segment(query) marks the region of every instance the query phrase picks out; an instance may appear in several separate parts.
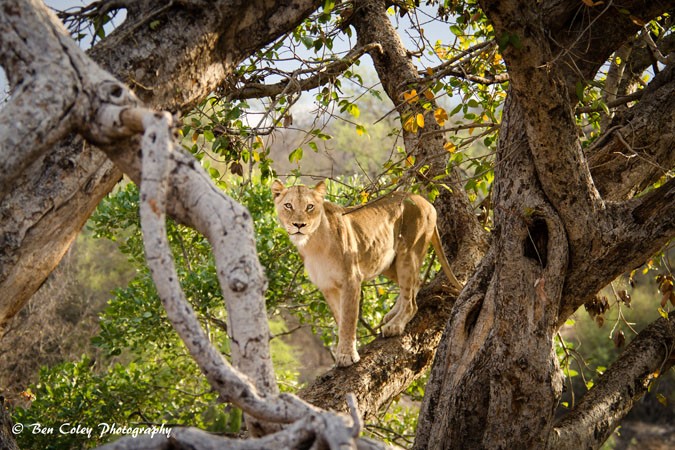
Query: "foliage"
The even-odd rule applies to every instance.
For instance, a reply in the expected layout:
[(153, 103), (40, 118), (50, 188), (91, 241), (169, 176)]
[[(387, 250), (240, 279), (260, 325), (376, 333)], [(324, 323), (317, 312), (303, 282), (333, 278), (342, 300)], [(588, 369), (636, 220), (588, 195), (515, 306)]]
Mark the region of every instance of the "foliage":
[[(144, 261), (138, 213), (138, 191), (135, 185), (127, 184), (104, 201), (90, 220), (89, 226), (95, 236), (114, 240), (136, 270), (136, 275), (125, 288), (117, 288), (100, 318), (100, 332), (91, 342), (104, 353), (97, 360), (84, 355), (79, 361), (67, 362), (41, 370), (40, 379), (29, 391), (34, 399), (30, 408), (17, 408), (13, 419), (20, 424), (38, 423), (51, 426), (69, 423), (94, 429), (93, 436), (55, 432), (49, 435), (27, 432), (18, 436), (21, 448), (72, 448), (89, 447), (119, 436), (101, 432), (104, 423), (131, 426), (167, 425), (192, 425), (216, 432), (238, 432), (241, 421), (241, 412), (228, 406), (219, 405), (215, 396), (168, 322)], [(191, 229), (170, 223), (168, 231), (183, 287), (212, 341), (227, 355), (226, 313), (216, 278), (212, 255), (205, 239)], [(275, 338), (272, 342), (273, 357), (282, 389), (297, 389), (297, 363), (292, 349), (281, 340)], [(277, 319), (271, 324), (273, 333), (285, 332), (285, 325)], [(250, 208), (255, 213), (270, 213), (269, 195), (263, 195), (268, 204), (266, 208)], [(273, 249), (274, 245), (261, 239), (260, 245)], [(263, 217), (260, 222), (272, 227), (272, 222)], [(251, 203), (261, 198), (251, 194)], [(280, 286), (279, 281), (273, 280), (270, 286)], [(265, 189), (259, 188), (257, 194), (267, 193)], [(271, 239), (279, 235), (270, 232)]]
[[(559, 338), (557, 348), (558, 354), (566, 379), (567, 388), (562, 404), (563, 408), (572, 408), (576, 400), (594, 385), (595, 380), (607, 370), (633, 338), (648, 325), (661, 316), (661, 294), (659, 281), (668, 271), (668, 265), (650, 263), (632, 275), (631, 279), (621, 277), (600, 292), (596, 301), (587, 311), (578, 311), (573, 318), (568, 321)], [(675, 370), (652, 376), (649, 392), (631, 413), (633, 417), (656, 422), (667, 422), (675, 417)]]
[[(520, 36), (506, 33), (497, 36), (476, 1), (429, 1), (437, 10), (436, 14), (414, 1), (395, 1), (389, 12), (397, 26), (406, 27), (420, 79), (411, 82), (397, 105), (383, 102), (378, 83), (356, 58), (348, 69), (315, 89), (303, 105), (293, 86), (320, 73), (327, 62), (340, 60), (353, 45), (349, 2), (326, 1), (315, 15), (305, 20), (290, 34), (260, 50), (237, 68), (228, 97), (216, 91), (185, 117), (179, 130), (184, 148), (194, 154), (218, 186), (247, 207), (255, 220), (258, 256), (268, 275), (267, 304), (275, 334), (285, 332), (279, 316), (290, 313), (317, 333), (328, 346), (336, 341), (334, 321), (319, 292), (305, 277), (300, 258), (276, 220), (267, 184), (282, 160), (291, 176), (314, 172), (311, 156), (337, 149), (344, 157), (331, 168), (330, 200), (345, 204), (357, 204), (399, 186), (418, 190), (417, 176), (428, 171), (428, 162), (416, 161), (412, 151), (401, 146), (402, 134), (443, 133), (445, 144), (437, 157), (447, 159), (447, 172), (433, 179), (427, 189), (432, 197), (446, 187), (445, 178), (450, 170), (458, 169), (473, 205), (484, 209), (486, 227), (491, 213), (489, 199), (494, 178), (493, 158), (508, 84), (502, 52), (520, 48)], [(16, 410), (16, 422), (64, 423), (70, 421), (95, 428), (99, 422), (188, 424), (219, 432), (237, 432), (241, 413), (218, 404), (168, 323), (145, 265), (137, 210), (138, 192), (134, 184), (127, 184), (101, 204), (88, 225), (96, 237), (115, 241), (137, 273), (125, 288), (117, 288), (101, 317), (99, 333), (92, 342), (103, 355), (95, 360), (89, 357), (41, 370), (40, 381), (31, 388), (35, 398), (31, 408)], [(603, 294), (616, 300), (600, 302), (594, 307), (600, 309), (591, 322), (580, 312), (574, 321), (574, 334), (561, 334), (557, 352), (570, 387), (567, 406), (574, 404), (573, 394), (591, 387), (594, 379), (607, 367), (633, 334), (633, 323), (647, 324), (658, 312), (649, 299), (655, 295), (639, 289), (631, 292), (636, 318), (629, 317), (625, 298), (614, 292)], [(169, 222), (169, 236), (184, 291), (211, 338), (223, 353), (228, 354), (227, 320), (208, 242), (192, 229)], [(596, 79), (578, 83), (576, 93), (579, 102), (578, 123), (584, 146), (591, 147), (610, 120), (610, 71), (627, 63), (615, 55)], [(376, 336), (375, 328), (398, 293), (380, 277), (364, 287), (358, 334), (362, 343)], [(382, 414), (382, 422), (368, 431), (402, 445), (415, 428), (414, 406), (393, 405)], [(73, 435), (57, 437), (23, 433), (20, 444), (26, 448), (75, 448), (100, 442)], [(297, 388), (294, 353), (278, 339), (273, 340), (277, 373), (284, 389)], [(285, 82), (289, 88), (266, 99), (248, 99), (237, 90), (264, 82)], [(427, 13), (444, 31), (443, 39), (430, 41), (418, 20)], [(659, 281), (661, 308), (673, 301), (672, 274), (664, 273)], [(111, 13), (90, 18), (94, 39), (105, 37), (104, 25), (115, 16)], [(296, 132), (301, 136), (288, 148), (275, 150), (275, 138)], [(423, 380), (408, 389), (407, 396), (417, 401), (424, 395)], [(648, 24), (655, 36), (666, 32), (663, 17)], [(82, 40), (82, 20), (72, 30)], [(333, 174), (360, 173), (365, 177), (348, 177)], [(300, 106), (312, 109), (308, 115), (299, 113)], [(662, 395), (667, 408), (675, 401)]]

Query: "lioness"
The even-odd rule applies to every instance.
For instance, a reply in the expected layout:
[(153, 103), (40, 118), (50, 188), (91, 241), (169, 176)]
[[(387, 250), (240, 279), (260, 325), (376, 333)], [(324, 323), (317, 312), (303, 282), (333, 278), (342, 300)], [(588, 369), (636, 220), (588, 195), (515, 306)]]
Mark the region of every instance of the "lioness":
[(271, 186), (277, 213), (291, 240), (299, 251), (310, 279), (324, 295), (338, 325), (337, 366), (346, 367), (360, 360), (356, 347), (356, 332), (359, 307), (361, 283), (382, 274), (399, 284), (400, 292), (394, 307), (386, 314), (382, 322), (382, 333), (385, 337), (399, 335), (417, 311), (415, 299), (421, 283), (419, 271), (431, 240), (445, 273), (455, 289), (459, 291), (462, 287), (453, 274), (443, 251), (436, 225), (436, 209), (420, 195), (394, 192), (365, 205), (347, 208), (325, 201), (326, 185), (321, 181), (313, 189), (300, 185), (287, 188), (277, 179)]

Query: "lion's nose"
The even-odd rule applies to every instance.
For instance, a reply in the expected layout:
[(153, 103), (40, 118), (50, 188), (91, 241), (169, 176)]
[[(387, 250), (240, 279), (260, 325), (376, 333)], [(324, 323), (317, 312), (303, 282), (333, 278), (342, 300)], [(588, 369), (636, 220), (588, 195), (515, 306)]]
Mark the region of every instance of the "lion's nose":
[(306, 224), (304, 223), (293, 223), (294, 226), (298, 229), (300, 229), (306, 226)]

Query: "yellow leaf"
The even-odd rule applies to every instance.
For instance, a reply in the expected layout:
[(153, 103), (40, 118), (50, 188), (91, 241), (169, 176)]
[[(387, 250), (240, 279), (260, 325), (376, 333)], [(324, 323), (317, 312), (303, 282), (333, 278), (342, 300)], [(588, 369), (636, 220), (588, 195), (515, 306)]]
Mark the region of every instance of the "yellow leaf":
[(192, 135), (192, 142), (195, 143), (197, 142), (199, 135), (197, 132), (194, 132)]
[(403, 92), (404, 101), (411, 104), (416, 102), (420, 99), (415, 89), (412, 90), (408, 92)]
[(435, 97), (432, 91), (428, 90), (426, 90), (425, 92), (424, 90), (424, 95), (429, 101), (433, 101)]
[(426, 73), (430, 76), (432, 76), (434, 73), (433, 68), (429, 67), (426, 69)]
[(415, 162), (414, 156), (410, 155), (406, 158), (406, 162), (408, 166), (413, 166)]
[(360, 193), (360, 197), (361, 203), (366, 203), (369, 197), (369, 196), (368, 192), (364, 191), (361, 191)]
[(489, 117), (485, 114), (483, 114), (482, 118), (483, 122), (489, 122)]
[(255, 162), (260, 162), (261, 158), (260, 159), (260, 154), (259, 152), (254, 150), (252, 155)]
[(403, 129), (411, 133), (415, 133), (416, 132), (418, 128), (417, 124), (415, 120), (415, 116), (412, 115), (406, 119), (403, 125)]
[(418, 113), (416, 117), (416, 122), (419, 127), (422, 128), (424, 127), (424, 118), (423, 114), (419, 113)]
[(456, 151), (456, 147), (454, 143), (450, 142), (446, 142), (444, 145), (444, 149), (450, 153), (454, 153)]
[(440, 107), (434, 111), (434, 117), (437, 122), (439, 126), (443, 127), (445, 123), (446, 120), (448, 120), (448, 115), (445, 109)]

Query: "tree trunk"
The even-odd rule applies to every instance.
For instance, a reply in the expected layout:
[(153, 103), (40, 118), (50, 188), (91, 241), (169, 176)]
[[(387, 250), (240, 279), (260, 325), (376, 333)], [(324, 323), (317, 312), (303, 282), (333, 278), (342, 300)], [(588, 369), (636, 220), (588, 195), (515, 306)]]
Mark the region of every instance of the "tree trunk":
[(0, 395), (0, 449), (5, 450), (20, 450), (14, 438), (14, 434), (15, 430), (12, 428), (14, 425), (11, 419), (9, 411), (6, 406), (4, 398)]
[[(478, 271), (457, 300), (436, 355), (418, 424), (415, 448), (556, 448), (563, 440), (552, 439), (554, 412), (561, 394), (562, 382), (552, 339), (559, 326), (587, 299), (621, 272), (659, 249), (673, 234), (675, 214), (669, 211), (656, 219), (654, 203), (672, 209), (675, 193), (672, 180), (650, 195), (622, 204), (607, 203), (599, 194), (579, 142), (572, 112), (574, 87), (581, 67), (592, 76), (621, 38), (616, 26), (606, 29), (607, 39), (584, 55), (583, 64), (576, 60), (570, 65), (560, 62), (574, 52), (557, 54), (561, 41), (572, 47), (580, 40), (573, 14), (564, 4), (544, 15), (525, 2), (485, 2), (481, 4), (495, 26), (496, 35), (518, 36), (518, 44), (501, 49), (510, 72), (511, 87), (504, 109), (495, 165), (493, 196), (495, 226), (492, 244)], [(574, 442), (582, 448), (600, 445), (589, 433), (581, 431)], [(608, 24), (620, 22), (622, 18), (612, 13), (602, 17)], [(622, 408), (631, 405), (634, 399), (627, 395), (619, 402)], [(643, 170), (638, 184), (655, 176)], [(555, 434), (574, 433), (569, 424)], [(600, 175), (597, 180), (600, 185), (612, 185)], [(650, 235), (646, 242), (636, 237), (642, 232)], [(647, 365), (653, 370), (660, 368), (652, 359)], [(636, 32), (623, 24), (621, 28), (626, 34)], [(649, 209), (648, 218), (636, 219)], [(609, 370), (622, 373), (620, 365)], [(664, 331), (671, 340), (673, 331)]]
[[(561, 393), (562, 381), (552, 341), (567, 260), (567, 244), (565, 231), (555, 211), (547, 202), (538, 182), (524, 132), (513, 126), (502, 128), (499, 149), (509, 149), (509, 155), (495, 170), (495, 234), (490, 257), (483, 261), (479, 277), (474, 277), (459, 297), (446, 329), (447, 346), (437, 356), (425, 399), (415, 448), (541, 448), (545, 446), (554, 411)], [(523, 112), (511, 99), (505, 106), (504, 123), (511, 125), (524, 121)]]

